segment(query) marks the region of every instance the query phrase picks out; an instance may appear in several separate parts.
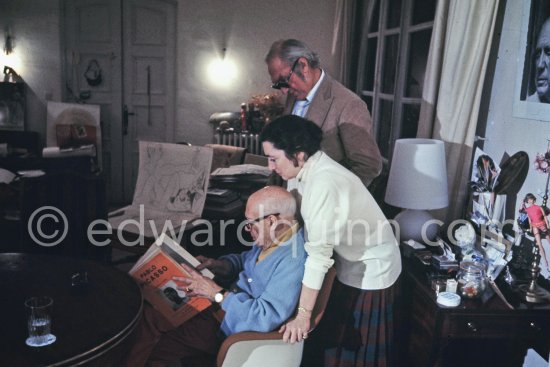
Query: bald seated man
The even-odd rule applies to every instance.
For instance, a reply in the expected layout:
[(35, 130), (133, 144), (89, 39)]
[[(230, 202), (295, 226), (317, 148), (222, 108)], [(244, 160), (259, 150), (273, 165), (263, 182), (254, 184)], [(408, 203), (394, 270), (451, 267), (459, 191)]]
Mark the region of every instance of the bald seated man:
[(527, 101), (531, 102), (550, 103), (550, 17), (542, 25), (537, 41), (535, 52), (535, 80), (536, 92), (527, 97)]
[(213, 365), (220, 345), (225, 337), (238, 332), (247, 331), (268, 332), (276, 329), (292, 315), (296, 309), (303, 275), (306, 256), (304, 248), (304, 234), (296, 218), (296, 203), (294, 197), (282, 187), (271, 186), (260, 189), (250, 196), (245, 211), (246, 221), (240, 226), (250, 233), (254, 243), (250, 250), (239, 254), (231, 254), (215, 259), (198, 256), (200, 263), (196, 270), (208, 268), (220, 279), (234, 281), (229, 291), (212, 280), (191, 269), (192, 280), (176, 279), (180, 289), (191, 289), (187, 296), (209, 298), (213, 305), (175, 329), (162, 315), (149, 305), (145, 305), (142, 319), (137, 332), (137, 340), (127, 357), (126, 366), (167, 366), (174, 361), (192, 357), (203, 356)]

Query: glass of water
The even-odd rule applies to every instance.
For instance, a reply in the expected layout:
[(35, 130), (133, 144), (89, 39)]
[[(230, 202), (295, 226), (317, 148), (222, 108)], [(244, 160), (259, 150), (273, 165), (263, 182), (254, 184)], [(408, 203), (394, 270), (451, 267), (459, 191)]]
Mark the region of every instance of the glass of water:
[(45, 346), (54, 342), (56, 338), (51, 332), (51, 327), (53, 304), (52, 298), (45, 296), (38, 297), (33, 297), (29, 298), (25, 301), (25, 305), (27, 312), (28, 320), (27, 318), (29, 336), (26, 341), (27, 345), (35, 347)]

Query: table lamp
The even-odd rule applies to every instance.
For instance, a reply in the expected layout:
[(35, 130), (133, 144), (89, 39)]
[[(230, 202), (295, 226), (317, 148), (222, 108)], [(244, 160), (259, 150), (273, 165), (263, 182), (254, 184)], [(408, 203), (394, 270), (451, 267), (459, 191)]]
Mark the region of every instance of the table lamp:
[(405, 209), (394, 218), (397, 224), (396, 233), (398, 240), (406, 240), (411, 239), (421, 242), (433, 241), (437, 235), (438, 225), (430, 221), (435, 219), (427, 210), (445, 208), (448, 204), (447, 176), (444, 144), (441, 140), (427, 139), (397, 139), (395, 145), (385, 197), (385, 203)]

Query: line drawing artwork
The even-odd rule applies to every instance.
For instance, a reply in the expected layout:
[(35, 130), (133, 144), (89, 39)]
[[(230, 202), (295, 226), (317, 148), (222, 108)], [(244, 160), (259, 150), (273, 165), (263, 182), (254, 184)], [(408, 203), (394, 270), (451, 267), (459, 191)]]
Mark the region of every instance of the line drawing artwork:
[[(129, 219), (134, 220), (140, 220), (140, 205), (144, 208), (146, 222), (153, 220), (157, 229), (165, 228), (165, 223), (170, 220), (175, 227), (200, 217), (204, 206), (208, 184), (213, 153), (211, 148), (162, 143), (139, 141), (139, 170), (132, 204), (118, 211), (119, 215), (110, 217), (109, 222), (115, 228)], [(146, 224), (144, 229), (146, 237), (156, 233)], [(128, 226), (125, 230), (134, 232), (141, 229), (134, 226)]]

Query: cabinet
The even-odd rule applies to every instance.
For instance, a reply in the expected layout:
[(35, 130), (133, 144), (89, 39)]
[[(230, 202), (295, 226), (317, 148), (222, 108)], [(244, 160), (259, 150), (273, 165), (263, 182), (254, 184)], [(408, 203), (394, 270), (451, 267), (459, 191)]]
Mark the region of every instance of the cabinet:
[(534, 348), (543, 356), (547, 358), (550, 345), (550, 305), (535, 306), (523, 303), (510, 291), (506, 284), (500, 284), (500, 288), (515, 308), (509, 309), (502, 300), (495, 295), (486, 300), (463, 300), (457, 308), (445, 308), (437, 305), (435, 293), (430, 287), (425, 267), (414, 259), (404, 259), (403, 297), (404, 320), (406, 333), (404, 353), (404, 366), (443, 366), (448, 367), (461, 366), (522, 366), (527, 349)]
[[(0, 252), (16, 252), (58, 254), (102, 260), (107, 259), (109, 248), (93, 246), (88, 240), (87, 230), (90, 223), (97, 219), (106, 219), (105, 186), (104, 180), (101, 176), (73, 171), (51, 171), (42, 176), (23, 178), (13, 184), (17, 193), (17, 198), (12, 204), (10, 215), (5, 215), (4, 211), (0, 209), (0, 230), (3, 234), (0, 239)], [(62, 240), (57, 244), (51, 246), (39, 245), (40, 241), (46, 243), (55, 241), (57, 235), (62, 236)], [(54, 212), (63, 213), (64, 219)], [(44, 208), (56, 208), (49, 211)], [(41, 239), (39, 230), (44, 235)], [(38, 222), (41, 214), (43, 219)]]

